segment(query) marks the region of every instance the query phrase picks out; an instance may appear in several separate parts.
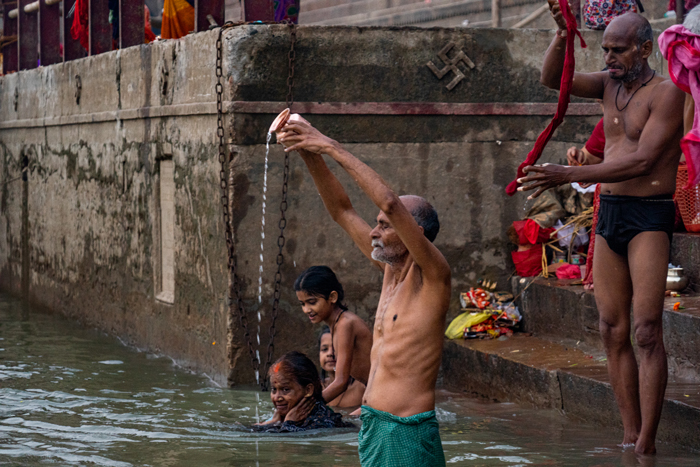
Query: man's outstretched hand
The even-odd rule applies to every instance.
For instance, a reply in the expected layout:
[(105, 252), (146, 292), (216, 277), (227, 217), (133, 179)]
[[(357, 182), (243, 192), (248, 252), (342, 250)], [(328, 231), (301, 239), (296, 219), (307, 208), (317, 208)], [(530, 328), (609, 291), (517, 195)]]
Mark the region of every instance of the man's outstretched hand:
[(569, 167), (551, 164), (545, 164), (534, 166), (526, 166), (523, 170), (527, 175), (516, 180), (523, 185), (518, 188), (518, 191), (529, 191), (535, 189), (538, 190), (527, 198), (534, 199), (548, 189), (570, 183), (569, 174)]
[(284, 150), (287, 152), (304, 150), (312, 153), (321, 154), (327, 154), (329, 150), (338, 145), (335, 141), (319, 132), (318, 130), (305, 121), (288, 122), (281, 130), (285, 133), (279, 140), (289, 146)]

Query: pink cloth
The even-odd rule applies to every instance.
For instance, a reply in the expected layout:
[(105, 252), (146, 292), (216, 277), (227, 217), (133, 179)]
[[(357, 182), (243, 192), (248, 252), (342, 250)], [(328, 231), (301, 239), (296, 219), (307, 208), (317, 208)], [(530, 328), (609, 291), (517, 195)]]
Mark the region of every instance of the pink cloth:
[(565, 57), (560, 86), (560, 93), (556, 112), (552, 120), (545, 130), (539, 135), (533, 148), (527, 156), (525, 161), (518, 166), (516, 178), (506, 188), (506, 192), (510, 197), (516, 192), (519, 184), (517, 180), (525, 175), (522, 168), (535, 164), (540, 157), (545, 147), (551, 138), (553, 133), (563, 120), (569, 104), (575, 66), (574, 49), (574, 40), (577, 35), (580, 40), (581, 48), (587, 47), (577, 27), (576, 20), (570, 8), (567, 0), (558, 0), (563, 15), (566, 21), (567, 27), (567, 31)]
[(700, 36), (689, 31), (680, 24), (676, 24), (667, 29), (660, 35), (658, 40), (661, 52), (668, 63), (670, 77), (676, 85), (685, 92), (691, 94), (695, 102), (695, 112), (692, 130), (681, 139), (681, 147), (686, 159), (688, 171), (688, 181), (684, 189), (689, 189), (700, 182), (700, 115), (698, 103), (700, 103)]

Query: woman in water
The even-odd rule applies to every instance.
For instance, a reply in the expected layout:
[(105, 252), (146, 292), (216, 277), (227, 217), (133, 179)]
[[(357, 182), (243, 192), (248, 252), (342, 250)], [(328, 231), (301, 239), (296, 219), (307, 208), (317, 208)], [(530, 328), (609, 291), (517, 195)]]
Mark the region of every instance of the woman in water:
[[(335, 380), (335, 374), (336, 360), (332, 348), (332, 341), (329, 327), (325, 325), (319, 338), (319, 358), (321, 369), (321, 380), (323, 388), (327, 387)], [(329, 406), (343, 408), (360, 406), (365, 389), (365, 385), (351, 377), (350, 382), (346, 391), (336, 398), (328, 403)]]
[(342, 416), (337, 414), (324, 403), (321, 393), (322, 389), (321, 382), (315, 365), (307, 356), (299, 352), (293, 351), (284, 355), (273, 364), (269, 371), (271, 400), (275, 407), (274, 416), (269, 420), (253, 427), (256, 431), (269, 432), (296, 432), (320, 428), (330, 428), (353, 427), (354, 425), (342, 421)]
[(334, 378), (323, 391), (323, 400), (330, 403), (346, 392), (354, 380), (366, 386), (369, 375), (372, 334), (366, 323), (356, 315), (350, 312), (343, 302), (344, 296), (343, 288), (333, 271), (328, 266), (314, 266), (304, 271), (296, 280), (294, 287), (303, 311), (315, 325), (324, 321), (330, 328), (330, 349), (335, 361)]

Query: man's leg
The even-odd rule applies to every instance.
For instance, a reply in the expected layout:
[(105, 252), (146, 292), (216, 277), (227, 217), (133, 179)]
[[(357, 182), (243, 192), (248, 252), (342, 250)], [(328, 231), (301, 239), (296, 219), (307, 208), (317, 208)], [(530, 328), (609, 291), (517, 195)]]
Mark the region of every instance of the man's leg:
[(595, 298), (600, 317), (599, 327), (607, 355), (608, 372), (622, 418), (624, 429), (623, 444), (632, 444), (637, 441), (641, 427), (638, 373), (636, 360), (630, 339), (630, 309), (632, 297), (632, 284), (626, 259), (612, 251), (603, 237), (596, 234), (593, 264), (595, 281)]
[(661, 413), (668, 376), (667, 361), (663, 338), (662, 322), (664, 297), (670, 246), (667, 234), (663, 232), (644, 232), (637, 235), (629, 244), (629, 265), (633, 286), (634, 333), (640, 360), (639, 372), (642, 424), (635, 451), (639, 453), (650, 454), (655, 452), (655, 437)]

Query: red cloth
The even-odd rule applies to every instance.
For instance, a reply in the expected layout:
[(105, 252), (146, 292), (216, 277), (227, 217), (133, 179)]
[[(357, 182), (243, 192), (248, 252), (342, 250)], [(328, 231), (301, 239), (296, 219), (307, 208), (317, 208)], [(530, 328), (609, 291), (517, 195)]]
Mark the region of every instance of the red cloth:
[(79, 40), (81, 45), (86, 51), (89, 50), (89, 0), (76, 0), (75, 6), (74, 17), (70, 32), (73, 40)]
[(152, 30), (151, 24), (151, 20), (150, 11), (147, 6), (144, 5), (145, 13), (145, 43), (149, 43), (155, 40), (156, 36)]
[(603, 159), (606, 139), (605, 138), (603, 118), (599, 121), (585, 145), (586, 150), (592, 155), (599, 158)]
[(579, 266), (570, 264), (564, 264), (557, 269), (555, 273), (558, 279), (579, 279), (581, 276), (581, 271)]
[(585, 278), (583, 280), (583, 285), (593, 284), (593, 259), (594, 253), (595, 235), (598, 219), (598, 213), (600, 205), (600, 196), (601, 184), (597, 184), (595, 192), (593, 205), (594, 209), (589, 245), (586, 263), (587, 265)]
[(527, 166), (535, 164), (540, 157), (546, 145), (550, 140), (553, 133), (562, 122), (569, 104), (575, 66), (574, 49), (574, 44), (575, 36), (579, 36), (581, 47), (585, 48), (586, 44), (576, 26), (576, 20), (572, 13), (568, 4), (568, 0), (558, 0), (559, 4), (567, 25), (566, 49), (560, 88), (560, 92), (557, 109), (553, 119), (545, 130), (538, 137), (533, 148), (528, 155), (525, 161), (518, 167), (516, 179), (511, 182), (506, 188), (506, 192), (510, 197), (517, 191), (518, 185), (517, 179), (524, 176), (523, 168)]
[(552, 228), (542, 229), (533, 219), (528, 219), (524, 220), (513, 222), (513, 226), (518, 236), (519, 242), (522, 245), (543, 243), (551, 240), (550, 235), (556, 230)]
[(525, 251), (513, 251), (511, 254), (516, 270), (517, 275), (521, 277), (531, 277), (539, 275), (542, 271), (542, 249), (540, 245), (537, 245)]

